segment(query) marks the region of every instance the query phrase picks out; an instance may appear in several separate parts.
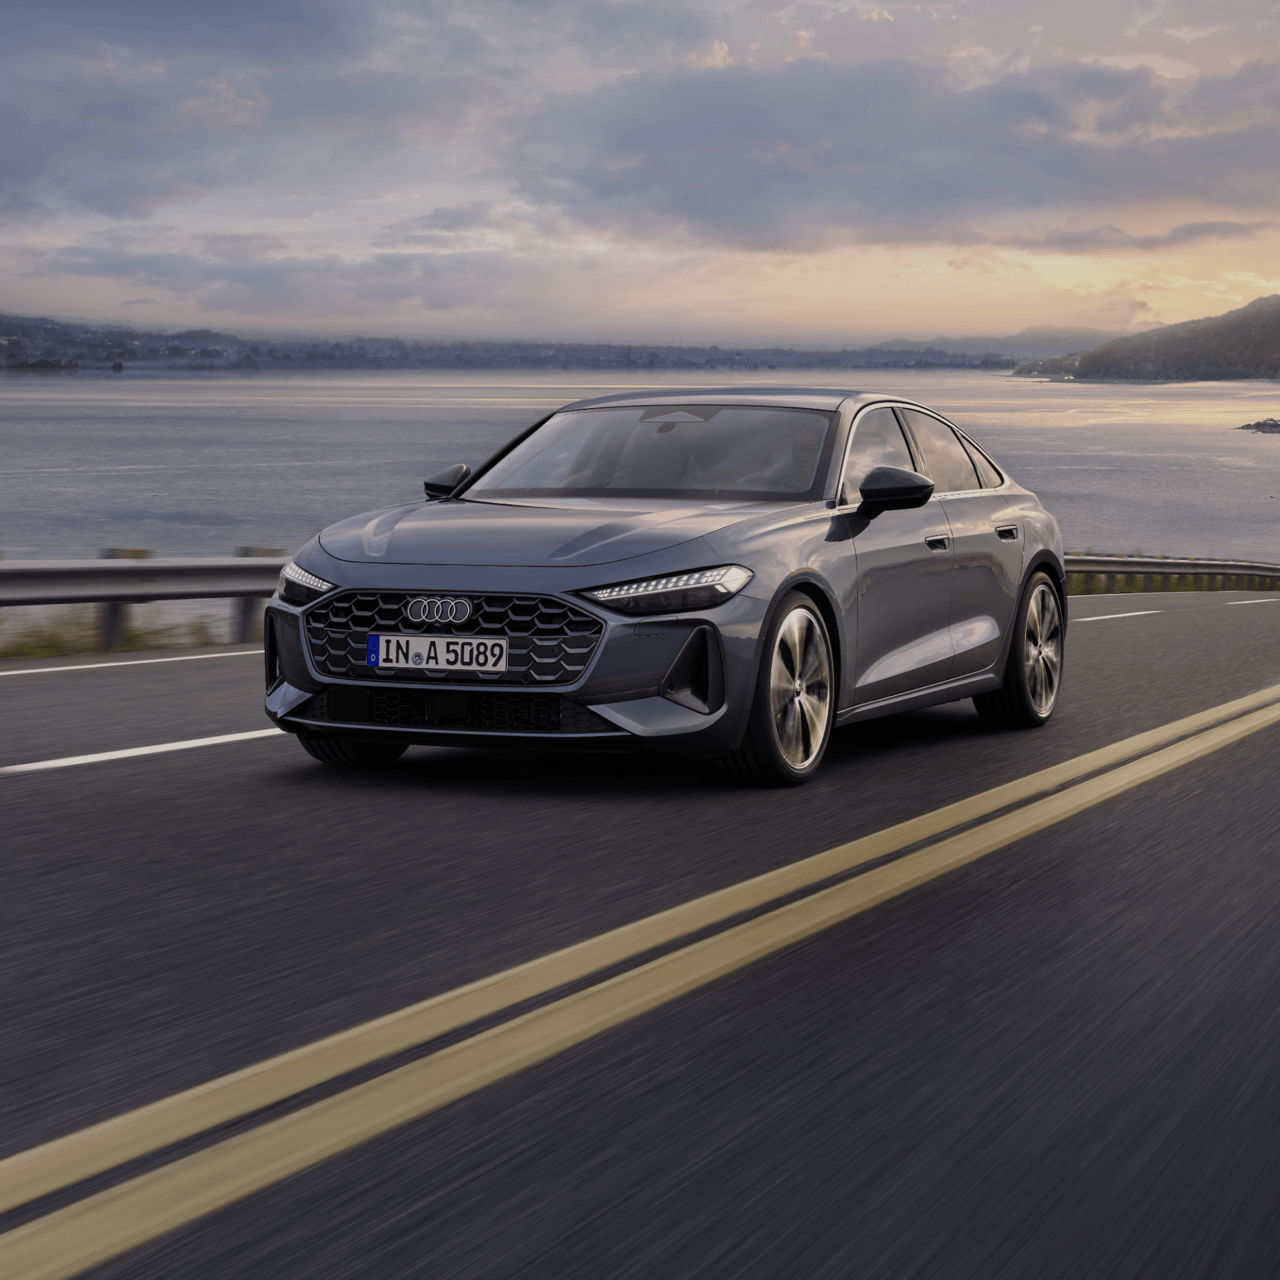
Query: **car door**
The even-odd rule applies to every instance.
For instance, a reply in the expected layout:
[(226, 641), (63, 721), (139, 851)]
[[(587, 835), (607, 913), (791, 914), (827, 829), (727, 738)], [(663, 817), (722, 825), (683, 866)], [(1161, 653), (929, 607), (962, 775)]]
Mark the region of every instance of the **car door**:
[(862, 705), (945, 681), (950, 675), (953, 658), (949, 627), (952, 557), (950, 529), (945, 511), (934, 497), (917, 509), (883, 510), (872, 516), (859, 512), (858, 486), (872, 467), (884, 465), (920, 470), (893, 410), (886, 405), (864, 409), (853, 425), (840, 494), (841, 512), (857, 558), (856, 598), (853, 604), (855, 642), (851, 682), (846, 681), (846, 704)]
[(1004, 478), (980, 452), (969, 448), (949, 424), (933, 415), (914, 409), (901, 410), (929, 478), (934, 478), (939, 502), (946, 513), (952, 531), (954, 566), (950, 626), (955, 656), (953, 675), (959, 677), (985, 671), (998, 661), (1016, 602), (1023, 557), (1023, 535), (1014, 506), (1002, 489)]

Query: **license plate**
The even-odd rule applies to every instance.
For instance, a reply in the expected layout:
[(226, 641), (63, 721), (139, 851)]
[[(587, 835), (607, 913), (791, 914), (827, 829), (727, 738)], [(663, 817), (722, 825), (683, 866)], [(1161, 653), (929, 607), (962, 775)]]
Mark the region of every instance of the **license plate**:
[(387, 635), (369, 634), (367, 640), (367, 666), (381, 668), (417, 668), (427, 670), (494, 672), (505, 672), (507, 668), (508, 641), (506, 637), (484, 637), (480, 638), (439, 635)]

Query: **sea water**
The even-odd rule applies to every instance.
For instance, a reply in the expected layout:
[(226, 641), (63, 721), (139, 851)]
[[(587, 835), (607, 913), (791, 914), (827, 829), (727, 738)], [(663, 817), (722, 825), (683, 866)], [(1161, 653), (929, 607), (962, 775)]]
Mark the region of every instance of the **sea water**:
[(539, 416), (573, 398), (660, 386), (798, 384), (880, 391), (919, 400), (957, 421), (1058, 516), (1067, 550), (1280, 560), (1280, 436), (1239, 431), (1241, 424), (1280, 414), (1280, 384), (1266, 382), (1136, 385), (1049, 383), (982, 371), (770, 371), (640, 375), (617, 372), (316, 373), (292, 375), (7, 375), (0, 379), (0, 554), (9, 559), (90, 557), (107, 547), (146, 548), (161, 556), (226, 555), (241, 545), (293, 550), (334, 518), (422, 498), (421, 479), (457, 461), (475, 465)]

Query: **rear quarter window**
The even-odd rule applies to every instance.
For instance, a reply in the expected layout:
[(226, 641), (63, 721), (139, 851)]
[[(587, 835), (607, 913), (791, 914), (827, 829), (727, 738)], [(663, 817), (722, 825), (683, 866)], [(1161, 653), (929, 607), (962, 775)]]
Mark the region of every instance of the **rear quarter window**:
[(985, 452), (966, 436), (960, 434), (959, 437), (975, 467), (983, 488), (999, 488), (1005, 481), (1005, 476)]
[(982, 487), (973, 461), (955, 433), (948, 425), (930, 415), (906, 408), (903, 412), (913, 436), (922, 453), (925, 473), (934, 480), (936, 492), (943, 493), (978, 489)]

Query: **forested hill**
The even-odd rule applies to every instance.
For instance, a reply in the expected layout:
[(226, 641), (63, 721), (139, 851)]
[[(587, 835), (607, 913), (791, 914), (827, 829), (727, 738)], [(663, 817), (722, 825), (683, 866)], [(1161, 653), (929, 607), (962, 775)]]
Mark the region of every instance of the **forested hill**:
[(1215, 317), (1189, 321), (1109, 341), (1093, 349), (1058, 359), (1036, 360), (1016, 367), (1015, 375), (1073, 377), (1079, 380), (1176, 380), (1280, 379), (1280, 294), (1259, 298), (1240, 309)]

